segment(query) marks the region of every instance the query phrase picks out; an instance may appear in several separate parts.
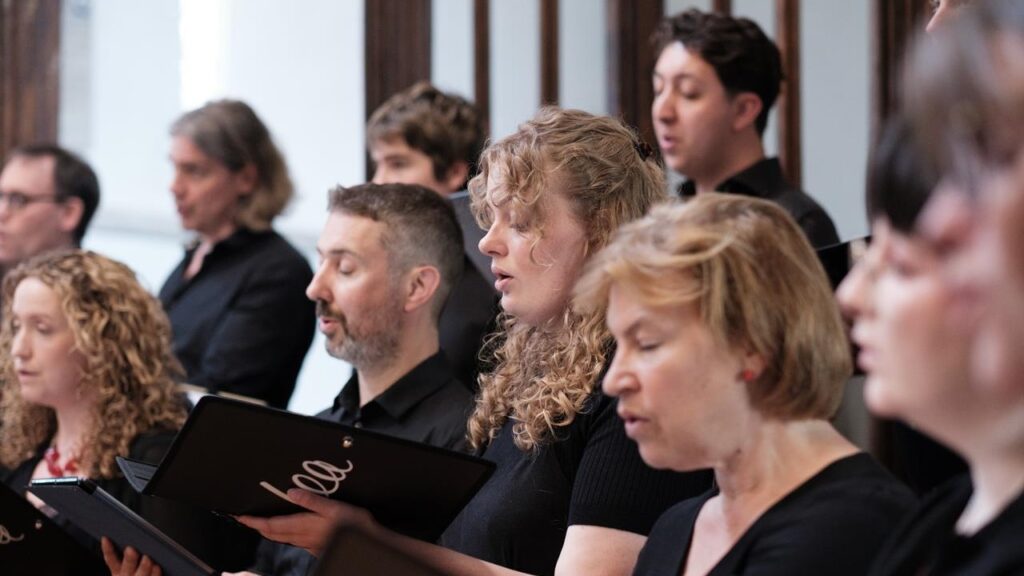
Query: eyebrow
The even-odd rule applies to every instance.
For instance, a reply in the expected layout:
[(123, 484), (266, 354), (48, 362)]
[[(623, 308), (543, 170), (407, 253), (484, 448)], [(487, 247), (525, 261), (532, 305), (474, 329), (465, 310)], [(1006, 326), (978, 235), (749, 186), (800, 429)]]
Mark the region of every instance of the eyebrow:
[(362, 260), (361, 256), (357, 253), (347, 248), (329, 248), (325, 250), (318, 246), (316, 249), (317, 254), (322, 257), (335, 257), (350, 256), (358, 260)]

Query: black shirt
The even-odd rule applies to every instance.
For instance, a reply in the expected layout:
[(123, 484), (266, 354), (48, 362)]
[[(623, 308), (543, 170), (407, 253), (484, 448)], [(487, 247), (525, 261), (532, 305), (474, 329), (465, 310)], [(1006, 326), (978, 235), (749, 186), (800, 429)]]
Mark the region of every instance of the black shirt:
[(955, 526), (972, 494), (970, 477), (964, 474), (941, 487), (928, 498), (915, 513), (904, 521), (887, 542), (870, 574), (877, 576), (913, 576), (926, 575), (933, 576), (950, 575), (975, 576), (1024, 575), (1024, 493), (1020, 494), (995, 518), (972, 536), (960, 536), (955, 533)]
[[(789, 213), (804, 232), (813, 247), (817, 250), (839, 244), (839, 239), (834, 223), (823, 207), (807, 194), (793, 186), (785, 177), (780, 164), (777, 158), (764, 158), (716, 186), (715, 191), (759, 198), (775, 202)], [(828, 275), (834, 286), (838, 285), (846, 271), (846, 266), (822, 260)], [(680, 195), (685, 198), (696, 195), (696, 184), (691, 181), (685, 181), (679, 188)]]
[(443, 546), (515, 570), (538, 575), (553, 574), (569, 525), (591, 525), (645, 534), (660, 514), (674, 503), (701, 493), (710, 486), (710, 475), (706, 473), (682, 474), (651, 470), (641, 459), (636, 445), (625, 435), (624, 426), (615, 411), (615, 401), (595, 390), (584, 409), (568, 427), (559, 430), (557, 441), (545, 443), (534, 452), (523, 452), (514, 445), (511, 419), (482, 455), (498, 464), (493, 475), (442, 536)]
[[(240, 570), (251, 563), (259, 539), (248, 530), (239, 528), (207, 511), (168, 500), (142, 495), (135, 490), (123, 476), (106, 479), (94, 479), (95, 484), (151, 523), (205, 562), (221, 570)], [(160, 462), (175, 437), (175, 431), (155, 430), (138, 435), (131, 443), (127, 456), (132, 459), (155, 464)], [(38, 448), (36, 454), (2, 477), (3, 482), (13, 489), (23, 493), (50, 440)], [(68, 519), (59, 514), (52, 519), (73, 537), (97, 555), (101, 555), (100, 544), (87, 533), (71, 523)]]
[(213, 391), (227, 391), (260, 399), (275, 407), (285, 408), (292, 393), (306, 353), (312, 341), (315, 328), (315, 305), (305, 297), (305, 290), (312, 278), (312, 272), (305, 258), (273, 230), (258, 232), (241, 229), (216, 245), (205, 258), (201, 270), (189, 281), (183, 277), (196, 248), (188, 250), (183, 260), (170, 275), (161, 289), (159, 297), (171, 321), (175, 353), (184, 366), (189, 382)]
[[(867, 454), (860, 453), (835, 461), (791, 492), (760, 516), (710, 572), (708, 576), (723, 576), (740, 574), (764, 576), (770, 575), (787, 576), (799, 575), (862, 576), (895, 524), (913, 508), (914, 498), (910, 491), (889, 474)], [(640, 554), (634, 576), (679, 575), (683, 569), (691, 544), (694, 526), (700, 509), (718, 490), (713, 490), (700, 497), (678, 504), (663, 515), (651, 531), (647, 542)]]
[[(332, 407), (319, 413), (317, 417), (440, 447), (456, 450), (464, 450), (466, 440), (466, 424), (473, 405), (473, 396), (464, 385), (455, 378), (443, 354), (439, 352), (421, 363), (381, 394), (360, 408), (359, 401), (358, 375), (354, 373), (336, 398)], [(310, 573), (317, 559), (303, 549), (283, 544), (265, 541), (259, 546), (257, 563), (253, 571), (280, 576), (300, 576)]]
[(464, 270), (458, 283), (452, 288), (440, 317), (439, 332), (441, 348), (445, 351), (458, 379), (475, 391), (477, 387), (477, 375), (480, 364), (479, 356), (484, 338), (495, 328), (494, 322), (498, 313), (498, 294), (493, 285), (495, 279), (490, 270), (490, 258), (479, 251), (478, 244), (484, 233), (476, 223), (471, 211), (467, 192), (463, 191), (448, 196), (463, 234), (464, 254)]

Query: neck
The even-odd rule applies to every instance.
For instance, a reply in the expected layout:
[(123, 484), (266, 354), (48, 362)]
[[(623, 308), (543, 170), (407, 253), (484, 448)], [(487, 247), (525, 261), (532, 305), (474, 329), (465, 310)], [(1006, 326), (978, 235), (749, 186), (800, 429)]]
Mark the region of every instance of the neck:
[(1005, 417), (990, 420), (990, 425), (978, 428), (987, 428), (992, 432), (984, 438), (965, 443), (961, 451), (969, 465), (973, 488), (972, 495), (957, 524), (957, 531), (963, 534), (973, 534), (991, 522), (1014, 500), (1024, 491), (1024, 412), (1019, 410)]
[(714, 465), (715, 477), (720, 490), (722, 512), (727, 516), (742, 518), (755, 517), (835, 460), (857, 452), (857, 448), (840, 435), (829, 423), (823, 420), (809, 420), (784, 422), (761, 420), (744, 434), (742, 444)]
[(81, 456), (81, 452), (87, 433), (92, 425), (93, 417), (91, 413), (92, 402), (84, 399), (71, 405), (55, 410), (57, 424), (53, 442), (64, 459), (73, 456)]
[(370, 365), (355, 367), (358, 377), (360, 400), (360, 407), (364, 406), (391, 387), (401, 378), (421, 363), (439, 351), (439, 339), (436, 325), (423, 326), (416, 330), (405, 330), (402, 335), (396, 355)]
[(205, 247), (206, 252), (219, 242), (231, 236), (238, 228), (232, 220), (223, 224), (219, 227), (210, 231), (199, 232), (200, 244)]
[(704, 174), (694, 176), (693, 179), (698, 193), (714, 192), (725, 181), (765, 158), (764, 148), (759, 136), (752, 134), (741, 138), (731, 147), (732, 153), (718, 165)]

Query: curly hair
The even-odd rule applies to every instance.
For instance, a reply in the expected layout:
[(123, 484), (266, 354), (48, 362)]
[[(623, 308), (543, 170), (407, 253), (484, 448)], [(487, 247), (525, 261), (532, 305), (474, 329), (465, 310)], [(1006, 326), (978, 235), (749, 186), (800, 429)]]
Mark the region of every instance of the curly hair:
[[(153, 429), (178, 429), (186, 418), (186, 403), (174, 384), (182, 379), (184, 372), (172, 351), (170, 323), (158, 301), (141, 286), (129, 267), (93, 252), (73, 250), (47, 253), (24, 262), (8, 274), (3, 281), (4, 321), (0, 327), (0, 349), (10, 352), (13, 342), (12, 301), (17, 286), (27, 278), (36, 278), (55, 292), (74, 336), (75, 348), (85, 358), (80, 387), (96, 391), (96, 401), (92, 409), (92, 427), (84, 439), (79, 460), (83, 473), (93, 478), (112, 478), (119, 474), (114, 457), (127, 455), (132, 441), (137, 435)], [(56, 432), (56, 417), (52, 408), (31, 404), (22, 397), (11, 355), (4, 352), (0, 357), (0, 376), (3, 380), (0, 396), (0, 464), (12, 468), (29, 459)]]
[(367, 124), (367, 146), (371, 147), (377, 142), (399, 137), (411, 148), (427, 155), (431, 160), (435, 179), (443, 180), (452, 166), (457, 162), (464, 162), (469, 166), (468, 178), (475, 176), (478, 156), (483, 148), (487, 132), (484, 118), (476, 106), (455, 94), (444, 92), (424, 81), (415, 84), (409, 88), (392, 96), (374, 111)]
[(210, 102), (199, 108), (185, 113), (173, 123), (170, 132), (172, 136), (186, 137), (205, 154), (221, 163), (234, 173), (250, 165), (256, 168), (257, 182), (253, 192), (239, 199), (239, 208), (235, 217), (235, 225), (255, 231), (268, 229), (273, 221), (286, 207), (294, 195), (294, 189), (284, 157), (274, 142), (268, 129), (249, 105), (241, 101), (225, 99)]
[[(489, 146), (481, 156), (481, 172), (468, 184), (473, 210), (481, 227), (491, 226), (491, 207), (508, 204), (530, 224), (534, 248), (545, 233), (544, 196), (557, 193), (568, 199), (576, 220), (585, 230), (587, 255), (602, 249), (618, 226), (642, 216), (650, 206), (666, 198), (662, 168), (650, 154), (650, 148), (620, 121), (583, 112), (547, 107), (509, 136)], [(489, 338), (486, 347), (494, 350), (494, 370), (479, 377), (480, 393), (468, 426), (470, 445), (477, 450), (492, 440), (511, 417), (516, 447), (528, 452), (557, 437), (557, 429), (570, 425), (593, 391), (611, 349), (611, 337), (605, 325), (603, 311), (581, 314), (567, 306), (560, 318), (544, 326), (527, 326), (505, 312), (499, 317), (500, 330)], [(504, 183), (503, 189), (487, 191), (487, 180), (492, 173)]]
[(664, 19), (654, 33), (653, 40), (659, 55), (668, 45), (678, 42), (689, 51), (697, 54), (713, 67), (722, 85), (731, 96), (741, 92), (751, 92), (758, 96), (762, 103), (762, 109), (755, 122), (759, 134), (763, 134), (766, 128), (770, 111), (778, 97), (784, 76), (780, 50), (753, 20), (712, 12), (703, 12), (694, 8)]
[(711, 193), (699, 195), (685, 204), (678, 202), (655, 207), (647, 217), (622, 227), (603, 251), (591, 259), (576, 287), (575, 307), (582, 310), (605, 309), (612, 284), (632, 287), (645, 304), (657, 308), (697, 303), (702, 319), (720, 345), (752, 351), (765, 361), (765, 371), (747, 387), (752, 405), (763, 414), (780, 419), (831, 418), (837, 409), (852, 365), (844, 327), (825, 270), (795, 220), (773, 202), (742, 196)]

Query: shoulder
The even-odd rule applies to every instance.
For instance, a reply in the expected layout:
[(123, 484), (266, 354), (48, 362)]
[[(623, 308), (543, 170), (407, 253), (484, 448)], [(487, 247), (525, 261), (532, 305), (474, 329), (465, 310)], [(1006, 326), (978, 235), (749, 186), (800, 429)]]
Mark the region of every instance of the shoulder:
[(248, 241), (251, 247), (248, 258), (256, 259), (267, 268), (274, 267), (283, 267), (287, 270), (296, 271), (311, 272), (311, 268), (305, 256), (287, 240), (277, 232), (271, 229), (266, 231), (250, 233)]

